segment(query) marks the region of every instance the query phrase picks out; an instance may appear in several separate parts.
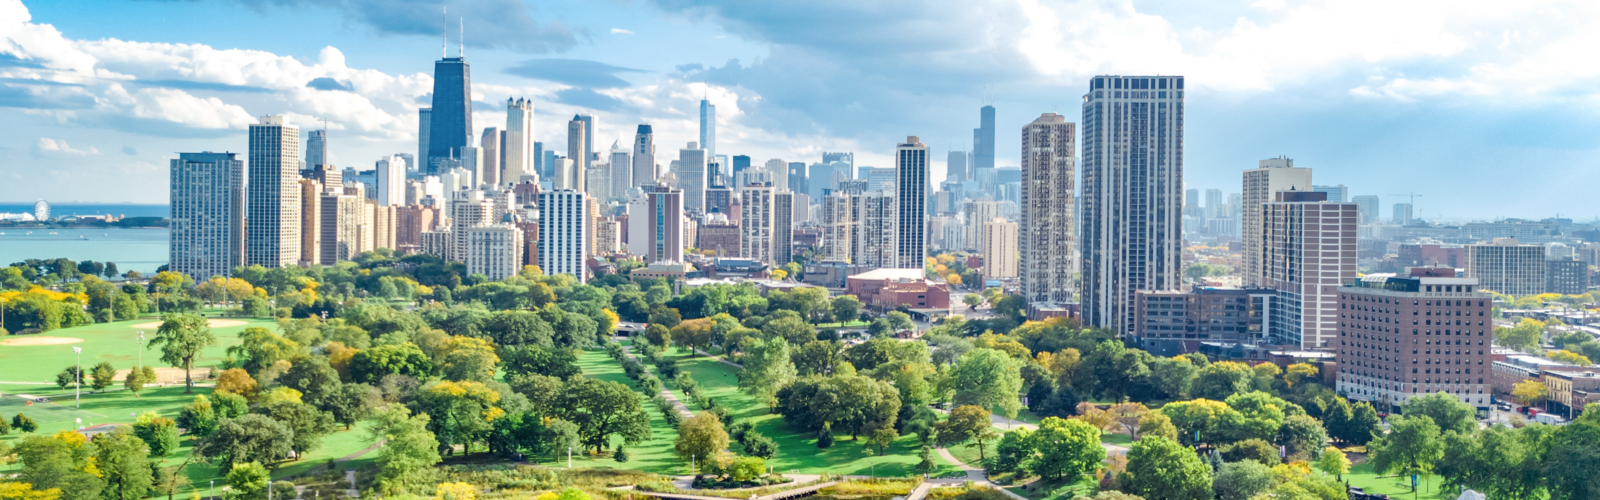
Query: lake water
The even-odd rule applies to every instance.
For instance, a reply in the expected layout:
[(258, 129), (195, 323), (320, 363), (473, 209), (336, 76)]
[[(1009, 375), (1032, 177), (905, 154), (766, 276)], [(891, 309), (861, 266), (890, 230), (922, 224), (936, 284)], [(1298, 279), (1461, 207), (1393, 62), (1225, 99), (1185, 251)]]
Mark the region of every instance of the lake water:
[[(53, 217), (72, 215), (99, 215), (108, 214), (123, 217), (155, 217), (168, 218), (170, 211), (167, 204), (99, 204), (77, 203), (75, 204), (52, 204), (51, 213)], [(33, 203), (0, 203), (0, 213), (33, 213)]]
[(75, 229), (34, 229), (0, 228), (0, 267), (28, 259), (43, 259), (66, 258), (76, 261), (88, 260), (116, 263), (120, 271), (138, 271), (147, 275), (168, 262), (170, 229), (164, 228), (136, 229), (103, 228)]

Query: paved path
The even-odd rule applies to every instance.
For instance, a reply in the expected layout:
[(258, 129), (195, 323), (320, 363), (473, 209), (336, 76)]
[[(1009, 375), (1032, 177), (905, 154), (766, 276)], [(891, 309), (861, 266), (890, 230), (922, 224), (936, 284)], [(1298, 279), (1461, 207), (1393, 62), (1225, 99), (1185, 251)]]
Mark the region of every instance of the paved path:
[(346, 479), (349, 483), (350, 487), (347, 491), (347, 496), (353, 498), (357, 498), (360, 496), (360, 492), (356, 488), (356, 470), (346, 470)]
[[(1003, 430), (1008, 430), (1020, 428), (1031, 430), (1037, 430), (1039, 425), (1019, 420), (1011, 420), (1002, 415), (991, 414), (991, 426)], [(1126, 455), (1129, 450), (1128, 447), (1119, 445), (1101, 442), (1101, 446), (1106, 449), (1108, 456), (1119, 455)], [(934, 410), (941, 413), (949, 413), (940, 409)]]
[[(661, 380), (661, 384), (660, 395), (664, 397), (670, 403), (686, 418), (692, 417), (693, 413), (690, 408), (667, 388), (667, 380)], [(623, 349), (625, 356), (638, 362), (638, 360), (631, 351), (631, 345)], [(654, 373), (654, 367), (644, 363), (641, 361), (647, 372)], [(613, 339), (618, 341), (627, 340), (627, 337), (613, 337)], [(657, 376), (659, 380), (659, 374)]]
[(697, 348), (693, 350), (699, 354), (709, 357), (718, 361), (725, 364), (738, 368), (742, 369), (742, 365), (737, 363), (732, 362), (722, 357), (713, 355)]

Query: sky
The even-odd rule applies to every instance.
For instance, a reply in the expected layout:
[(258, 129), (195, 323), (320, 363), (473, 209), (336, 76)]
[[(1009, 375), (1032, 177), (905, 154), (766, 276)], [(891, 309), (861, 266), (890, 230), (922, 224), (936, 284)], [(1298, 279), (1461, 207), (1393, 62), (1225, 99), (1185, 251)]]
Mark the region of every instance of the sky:
[(661, 164), (698, 135), (698, 103), (703, 97), (718, 106), (717, 153), (815, 163), (824, 151), (855, 151), (858, 166), (888, 166), (895, 144), (914, 134), (935, 151), (934, 180), (942, 179), (944, 152), (969, 149), (980, 105), (997, 107), (997, 166), (1018, 166), (1021, 126), (1048, 111), (1079, 121), (1082, 96), (1094, 75), (1183, 75), (1187, 81), (1184, 164), (1186, 187), (1239, 192), (1241, 171), (1282, 154), (1313, 170), (1316, 184), (1345, 184), (1353, 195), (1379, 195), (1385, 210), (1413, 192), (1422, 218), (1459, 220), (1564, 216), (1586, 221), (1600, 216), (1600, 198), (1588, 194), (1600, 178), (1595, 130), (1600, 130), (1600, 66), (1592, 61), (1600, 40), (1600, 3), (1576, 1), (1219, 0), (933, 0), (913, 1), (555, 0), (348, 0), (0, 1), (0, 202), (166, 202), (169, 161), (179, 152), (246, 150), (245, 129), (261, 115), (282, 114), (304, 129), (327, 127), (332, 164), (367, 169), (382, 155), (416, 151), (417, 109), (430, 103), (432, 61), (463, 51), (472, 68), (474, 127), (504, 126), (504, 100), (523, 96), (536, 102), (536, 139), (563, 149), (566, 120), (578, 113), (597, 118), (596, 148), (630, 140), (638, 123), (653, 125)]

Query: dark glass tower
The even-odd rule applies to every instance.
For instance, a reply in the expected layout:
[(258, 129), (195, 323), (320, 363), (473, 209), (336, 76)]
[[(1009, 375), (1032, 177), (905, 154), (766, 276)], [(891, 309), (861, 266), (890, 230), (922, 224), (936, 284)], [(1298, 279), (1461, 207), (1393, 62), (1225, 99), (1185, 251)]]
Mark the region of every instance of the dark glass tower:
[(440, 159), (460, 158), (461, 148), (471, 146), (472, 126), (470, 92), (470, 68), (464, 57), (450, 58), (446, 57), (435, 62), (434, 82), (428, 141), (428, 157), (425, 164), (427, 174), (437, 174)]
[(974, 130), (973, 148), (972, 155), (974, 172), (988, 172), (983, 169), (991, 169), (995, 168), (994, 162), (995, 154), (996, 130), (995, 107), (987, 105), (980, 108), (980, 127)]

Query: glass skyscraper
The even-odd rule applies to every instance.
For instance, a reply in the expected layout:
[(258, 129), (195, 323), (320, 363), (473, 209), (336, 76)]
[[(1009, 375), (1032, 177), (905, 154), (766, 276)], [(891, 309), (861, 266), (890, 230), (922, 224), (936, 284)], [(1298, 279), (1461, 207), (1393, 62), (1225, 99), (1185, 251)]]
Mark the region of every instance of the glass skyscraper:
[(462, 148), (470, 146), (473, 127), (471, 115), (470, 68), (464, 57), (449, 58), (445, 57), (435, 62), (433, 94), (430, 118), (426, 171), (430, 175), (437, 174), (440, 159), (460, 158)]

